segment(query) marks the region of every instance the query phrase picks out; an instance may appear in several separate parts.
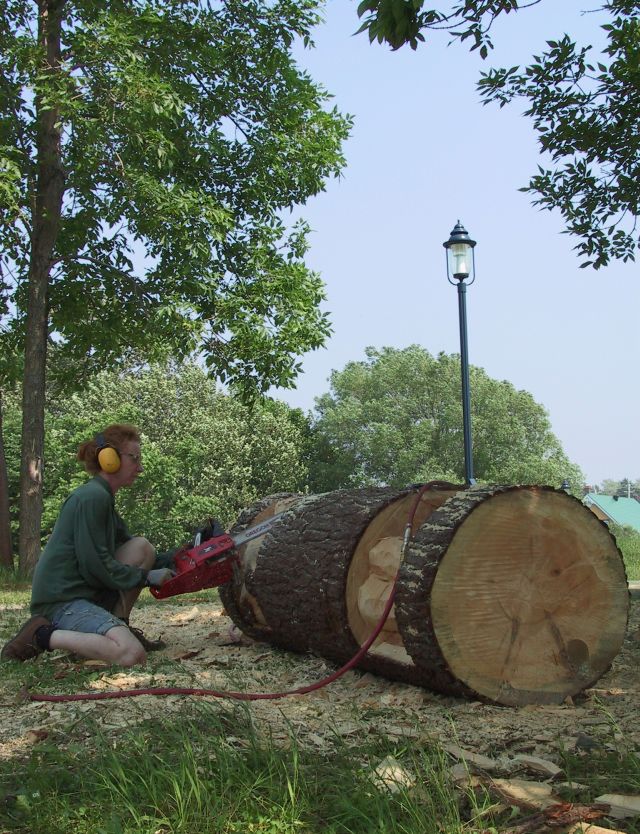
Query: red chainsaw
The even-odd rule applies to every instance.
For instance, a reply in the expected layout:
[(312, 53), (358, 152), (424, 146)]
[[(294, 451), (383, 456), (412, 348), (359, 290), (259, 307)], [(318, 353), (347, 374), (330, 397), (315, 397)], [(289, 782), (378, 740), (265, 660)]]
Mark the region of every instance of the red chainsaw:
[(275, 515), (258, 524), (232, 536), (227, 534), (219, 535), (201, 542), (199, 533), (191, 546), (185, 546), (175, 554), (174, 560), (176, 575), (159, 587), (150, 587), (151, 594), (158, 599), (219, 586), (232, 580), (234, 565), (240, 564), (236, 549), (245, 543), (266, 533), (285, 513)]

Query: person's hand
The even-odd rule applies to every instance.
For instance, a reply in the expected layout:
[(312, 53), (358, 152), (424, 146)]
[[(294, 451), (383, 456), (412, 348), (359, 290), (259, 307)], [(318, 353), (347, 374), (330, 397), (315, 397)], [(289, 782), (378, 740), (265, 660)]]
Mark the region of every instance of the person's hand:
[(152, 569), (148, 572), (146, 581), (149, 586), (159, 587), (175, 576), (175, 572), (167, 568)]

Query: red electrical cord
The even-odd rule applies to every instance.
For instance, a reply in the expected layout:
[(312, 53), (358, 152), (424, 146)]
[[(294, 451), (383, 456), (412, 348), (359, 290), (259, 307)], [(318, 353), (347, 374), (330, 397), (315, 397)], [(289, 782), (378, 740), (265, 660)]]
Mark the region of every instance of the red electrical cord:
[[(315, 683), (295, 689), (272, 693), (247, 693), (199, 688), (174, 687), (146, 688), (65, 695), (38, 695), (29, 693), (29, 700), (50, 702), (95, 700), (152, 695), (156, 696), (173, 695), (206, 696), (224, 698), (230, 698), (243, 701), (274, 700), (294, 695), (303, 695), (324, 687), (336, 680), (356, 665), (368, 651), (382, 629), (394, 604), (398, 575), (397, 573), (382, 615), (373, 632), (352, 658), (335, 672)], [(439, 488), (453, 488), (451, 483), (439, 481), (430, 481), (420, 487), (406, 522), (401, 555), (403, 556), (410, 540), (415, 514), (423, 494), (430, 489)]]

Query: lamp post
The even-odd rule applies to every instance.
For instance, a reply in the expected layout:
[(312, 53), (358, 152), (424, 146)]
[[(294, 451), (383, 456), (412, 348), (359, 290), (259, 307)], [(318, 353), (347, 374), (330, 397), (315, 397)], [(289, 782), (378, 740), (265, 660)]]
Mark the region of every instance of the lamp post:
[(466, 309), (466, 288), (475, 281), (475, 266), (474, 249), (476, 242), (470, 238), (464, 226), (458, 221), (449, 238), (443, 245), (447, 251), (447, 278), (450, 284), (457, 286), (458, 296), (461, 363), (461, 375), (464, 441), (465, 479), (467, 486), (475, 483), (473, 468), (470, 401)]

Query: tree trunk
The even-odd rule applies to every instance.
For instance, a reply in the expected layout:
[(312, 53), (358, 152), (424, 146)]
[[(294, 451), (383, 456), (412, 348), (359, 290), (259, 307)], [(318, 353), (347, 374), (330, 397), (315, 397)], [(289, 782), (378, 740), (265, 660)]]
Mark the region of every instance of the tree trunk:
[(48, 307), (47, 296), (53, 253), (59, 230), (65, 182), (61, 157), (60, 108), (51, 104), (58, 99), (60, 92), (57, 88), (60, 74), (62, 2), (58, 0), (38, 0), (38, 41), (43, 54), (42, 79), (35, 97), (37, 129), (37, 167), (36, 190), (32, 213), (32, 237), (28, 280), (29, 284), (25, 342), (25, 368), (23, 386), (22, 452), (20, 486), (20, 517), (19, 560), (21, 572), (28, 573), (33, 569), (40, 550), (43, 476), (44, 435), (45, 374), (48, 327)]
[(447, 693), (506, 704), (559, 703), (595, 682), (607, 670), (623, 643), (630, 600), (621, 555), (608, 529), (577, 499), (549, 487), (515, 486), (455, 488), (426, 491), (414, 517), (413, 536), (401, 565), (403, 531), (416, 493), (389, 489), (348, 490), (316, 496), (278, 496), (259, 502), (242, 515), (233, 533), (285, 509), (285, 515), (263, 536), (241, 547), (234, 581), (220, 589), (223, 602), (234, 622), (250, 635), (296, 651), (311, 651), (344, 664), (370, 636), (379, 620), (398, 572), (395, 605), (381, 633), (359, 668)]
[(4, 446), (3, 423), (3, 408), (2, 393), (0, 390), (0, 565), (6, 568), (13, 569), (13, 555), (12, 551), (10, 517), (8, 490), (8, 476), (5, 451)]

